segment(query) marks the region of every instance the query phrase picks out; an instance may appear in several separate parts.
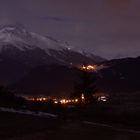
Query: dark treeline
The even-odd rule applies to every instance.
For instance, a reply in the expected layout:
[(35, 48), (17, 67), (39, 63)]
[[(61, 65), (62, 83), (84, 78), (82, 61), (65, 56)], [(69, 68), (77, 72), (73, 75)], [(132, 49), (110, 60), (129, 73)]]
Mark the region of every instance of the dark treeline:
[(21, 107), (25, 105), (26, 104), (26, 100), (24, 98), (16, 96), (14, 93), (7, 88), (2, 86), (0, 86), (0, 106), (3, 107)]

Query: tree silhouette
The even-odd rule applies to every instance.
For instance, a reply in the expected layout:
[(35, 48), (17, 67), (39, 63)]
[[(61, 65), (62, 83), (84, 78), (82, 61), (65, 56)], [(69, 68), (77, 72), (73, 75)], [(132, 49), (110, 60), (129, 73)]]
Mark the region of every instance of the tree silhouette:
[(86, 70), (82, 70), (80, 74), (80, 79), (79, 83), (75, 85), (73, 96), (74, 97), (78, 98), (82, 101), (81, 102), (87, 103), (85, 104), (90, 103), (91, 103), (95, 101), (95, 97), (94, 99), (93, 95), (96, 91), (97, 90), (96, 87), (95, 83), (96, 81), (96, 77), (93, 72), (88, 71)]

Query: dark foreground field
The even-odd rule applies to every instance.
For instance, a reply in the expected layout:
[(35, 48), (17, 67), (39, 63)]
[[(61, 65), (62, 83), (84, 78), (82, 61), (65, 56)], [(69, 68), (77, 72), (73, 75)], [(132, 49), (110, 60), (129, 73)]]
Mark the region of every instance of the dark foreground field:
[(116, 127), (108, 126), (96, 123), (91, 123), (83, 121), (77, 120), (74, 121), (70, 120), (66, 120), (55, 118), (45, 118), (35, 117), (27, 115), (23, 115), (12, 113), (0, 112), (0, 140), (61, 140), (66, 140), (64, 139), (71, 140), (86, 140), (84, 139), (91, 140), (89, 139), (98, 140), (140, 140), (140, 132), (138, 131), (133, 131), (129, 129), (120, 129)]

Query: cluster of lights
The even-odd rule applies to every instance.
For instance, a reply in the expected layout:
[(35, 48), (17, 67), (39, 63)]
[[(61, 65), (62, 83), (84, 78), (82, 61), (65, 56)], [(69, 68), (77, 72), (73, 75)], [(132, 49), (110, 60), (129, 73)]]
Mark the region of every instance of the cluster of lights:
[(30, 97), (32, 98), (28, 98), (28, 100), (33, 101), (38, 101), (43, 102), (44, 100), (44, 102), (48, 100), (48, 98), (44, 97)]
[(96, 65), (86, 65), (88, 66), (83, 65), (81, 68), (82, 70), (86, 70), (91, 71), (92, 70), (96, 70)]
[(106, 102), (107, 101), (107, 97), (105, 96), (100, 96), (99, 98), (98, 96), (98, 101)]
[(78, 101), (78, 99), (71, 99), (73, 100), (69, 99), (61, 99), (60, 102), (62, 104), (75, 103), (79, 102)]
[(84, 94), (82, 94), (81, 97), (82, 100), (85, 100)]
[[(76, 103), (80, 100), (76, 99), (52, 99), (55, 105), (56, 104), (60, 103), (63, 104)], [(49, 99), (45, 97), (29, 97), (28, 100), (31, 101), (44, 102), (50, 101), (49, 100)]]
[[(54, 104), (59, 104), (59, 103), (63, 105), (68, 104), (76, 104), (80, 102), (85, 103), (85, 96), (83, 92), (81, 95), (81, 98), (77, 99), (79, 98), (71, 99), (64, 99), (66, 98), (59, 99), (48, 97), (29, 97), (26, 99), (30, 101), (41, 102), (47, 102), (51, 99), (52, 100)], [(99, 96), (97, 100), (99, 101), (97, 102), (107, 102), (107, 96), (101, 95), (103, 96)]]

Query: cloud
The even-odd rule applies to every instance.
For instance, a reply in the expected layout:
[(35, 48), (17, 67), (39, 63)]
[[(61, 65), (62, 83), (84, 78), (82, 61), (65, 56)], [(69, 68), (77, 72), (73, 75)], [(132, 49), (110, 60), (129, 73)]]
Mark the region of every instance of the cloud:
[(64, 22), (68, 22), (72, 21), (72, 19), (64, 17), (50, 16), (44, 16), (46, 17), (41, 17), (42, 20), (51, 21)]

